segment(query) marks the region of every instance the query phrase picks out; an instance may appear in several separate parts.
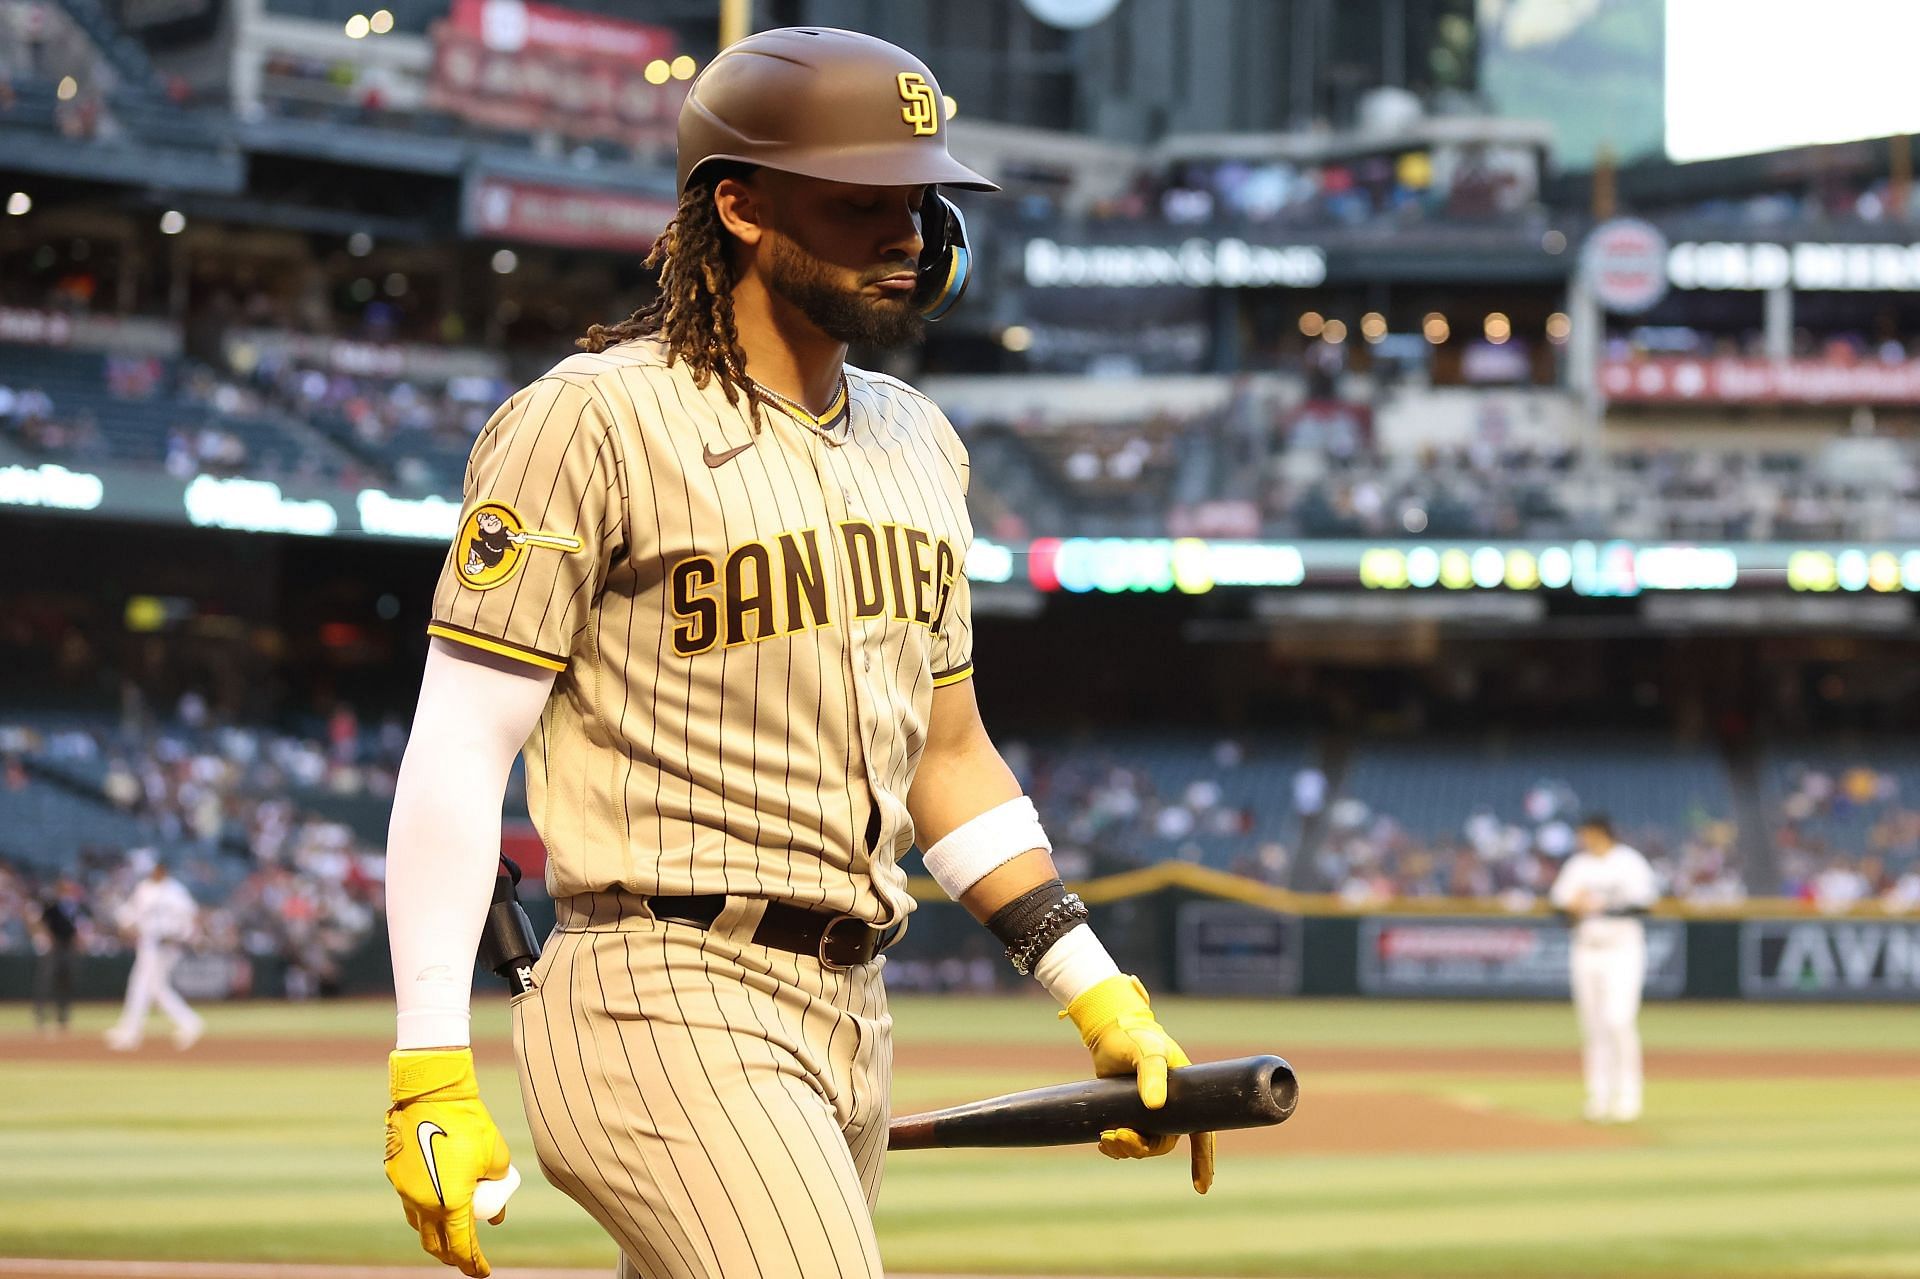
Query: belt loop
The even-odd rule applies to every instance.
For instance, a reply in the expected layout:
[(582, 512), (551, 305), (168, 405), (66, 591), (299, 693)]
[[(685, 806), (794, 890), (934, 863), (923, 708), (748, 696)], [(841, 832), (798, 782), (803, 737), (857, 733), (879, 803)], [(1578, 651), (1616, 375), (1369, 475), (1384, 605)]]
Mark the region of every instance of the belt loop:
[(729, 895), (725, 905), (709, 930), (739, 945), (750, 945), (768, 906), (768, 899)]

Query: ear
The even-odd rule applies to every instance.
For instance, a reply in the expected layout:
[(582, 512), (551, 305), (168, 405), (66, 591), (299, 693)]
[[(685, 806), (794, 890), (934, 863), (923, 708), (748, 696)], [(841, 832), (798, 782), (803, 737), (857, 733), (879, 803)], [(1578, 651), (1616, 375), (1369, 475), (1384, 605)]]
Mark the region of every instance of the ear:
[(728, 176), (715, 186), (713, 197), (721, 225), (739, 241), (748, 246), (757, 246), (764, 235), (767, 209), (765, 194), (750, 181)]

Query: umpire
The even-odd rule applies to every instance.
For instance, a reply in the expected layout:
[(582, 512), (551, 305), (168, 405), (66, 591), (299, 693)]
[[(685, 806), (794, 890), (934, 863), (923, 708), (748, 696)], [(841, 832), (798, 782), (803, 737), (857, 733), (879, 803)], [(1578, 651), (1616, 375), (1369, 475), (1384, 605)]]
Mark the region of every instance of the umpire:
[(42, 1035), (64, 1034), (69, 1028), (74, 978), (75, 957), (82, 924), (88, 917), (81, 889), (73, 879), (63, 875), (36, 904), (32, 931), (36, 960), (33, 988), (35, 1024)]

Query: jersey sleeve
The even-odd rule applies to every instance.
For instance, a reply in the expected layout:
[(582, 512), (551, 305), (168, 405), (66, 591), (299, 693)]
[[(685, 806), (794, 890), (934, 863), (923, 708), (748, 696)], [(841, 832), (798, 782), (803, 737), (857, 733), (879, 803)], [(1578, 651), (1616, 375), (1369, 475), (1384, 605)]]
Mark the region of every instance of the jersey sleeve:
[(1648, 908), (1656, 904), (1661, 896), (1658, 878), (1649, 861), (1642, 855), (1636, 854), (1629, 882), (1628, 900), (1626, 904), (1629, 908)]
[(973, 632), (970, 584), (965, 572), (965, 564), (972, 545), (973, 532), (965, 501), (970, 484), (970, 464), (965, 447), (950, 424), (943, 420), (943, 449), (953, 464), (959, 490), (955, 500), (962, 528), (952, 586), (933, 635), (931, 662), (934, 686), (938, 688), (969, 678), (973, 672)]
[(624, 544), (625, 513), (617, 434), (601, 400), (586, 383), (550, 375), (516, 394), (495, 413), (476, 441), (467, 469), (461, 522), (436, 586), (429, 634), (557, 672), (566, 668), (574, 644), (602, 591), (610, 562)]

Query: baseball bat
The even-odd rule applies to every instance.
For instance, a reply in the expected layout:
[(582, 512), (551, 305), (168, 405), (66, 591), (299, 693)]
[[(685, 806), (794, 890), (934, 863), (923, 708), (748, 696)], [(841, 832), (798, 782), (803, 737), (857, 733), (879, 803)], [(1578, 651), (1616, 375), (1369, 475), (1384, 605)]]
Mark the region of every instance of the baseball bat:
[(1169, 1071), (1167, 1101), (1163, 1108), (1149, 1111), (1140, 1101), (1134, 1076), (1096, 1079), (1034, 1089), (890, 1120), (889, 1150), (967, 1147), (1027, 1147), (1097, 1143), (1103, 1131), (1125, 1127), (1149, 1135), (1175, 1135), (1275, 1125), (1290, 1117), (1298, 1101), (1298, 1086), (1292, 1067), (1280, 1056), (1262, 1055), (1198, 1064)]

